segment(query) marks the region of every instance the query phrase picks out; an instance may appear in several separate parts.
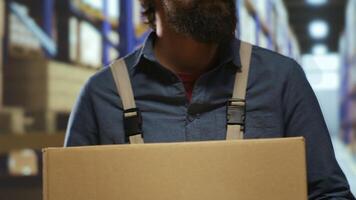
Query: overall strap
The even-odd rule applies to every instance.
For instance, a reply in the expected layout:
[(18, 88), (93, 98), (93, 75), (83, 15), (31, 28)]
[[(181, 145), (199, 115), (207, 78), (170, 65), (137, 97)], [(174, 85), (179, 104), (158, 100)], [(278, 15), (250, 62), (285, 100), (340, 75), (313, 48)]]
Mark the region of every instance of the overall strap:
[(121, 59), (112, 63), (110, 67), (112, 72), (118, 93), (121, 99), (124, 112), (123, 113), (124, 126), (126, 139), (132, 144), (143, 143), (142, 119), (141, 114), (139, 110), (136, 106), (133, 93), (130, 79), (125, 61)]
[(241, 41), (240, 46), (240, 58), (242, 66), (241, 72), (236, 73), (235, 82), (232, 98), (228, 101), (227, 114), (227, 130), (226, 139), (228, 140), (239, 139), (243, 139), (243, 134), (245, 126), (246, 101), (246, 93), (250, 66), (252, 50), (252, 45), (248, 43)]

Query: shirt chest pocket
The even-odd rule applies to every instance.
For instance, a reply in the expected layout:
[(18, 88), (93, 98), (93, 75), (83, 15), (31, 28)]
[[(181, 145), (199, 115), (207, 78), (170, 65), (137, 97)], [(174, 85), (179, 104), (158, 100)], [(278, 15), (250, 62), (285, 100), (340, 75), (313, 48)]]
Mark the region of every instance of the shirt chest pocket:
[(260, 114), (256, 114), (252, 113), (254, 114), (247, 114), (246, 119), (246, 129), (245, 138), (270, 138), (283, 137), (283, 122), (273, 114), (272, 113)]

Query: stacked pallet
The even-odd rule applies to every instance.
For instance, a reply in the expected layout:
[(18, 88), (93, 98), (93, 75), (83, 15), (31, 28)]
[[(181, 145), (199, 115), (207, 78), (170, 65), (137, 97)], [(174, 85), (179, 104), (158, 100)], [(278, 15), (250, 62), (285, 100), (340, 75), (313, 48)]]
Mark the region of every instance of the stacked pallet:
[(11, 132), (17, 134), (23, 133), (24, 131), (24, 127), (25, 121), (24, 114), (23, 110), (22, 110), (18, 108), (4, 108), (3, 105), (3, 67), (3, 43), (5, 24), (4, 20), (5, 12), (5, 3), (4, 1), (0, 1), (0, 134), (7, 132)]
[(51, 61), (44, 58), (16, 57), (17, 58), (10, 57), (4, 69), (4, 81), (5, 79), (4, 92), (5, 96), (4, 101), (5, 105), (19, 107), (23, 108), (26, 112), (27, 117), (32, 118), (32, 124), (26, 127), (26, 131), (45, 131), (51, 133), (65, 129), (66, 124), (66, 120), (79, 93), (81, 88), (89, 77), (97, 71), (93, 69), (80, 67), (67, 64)]

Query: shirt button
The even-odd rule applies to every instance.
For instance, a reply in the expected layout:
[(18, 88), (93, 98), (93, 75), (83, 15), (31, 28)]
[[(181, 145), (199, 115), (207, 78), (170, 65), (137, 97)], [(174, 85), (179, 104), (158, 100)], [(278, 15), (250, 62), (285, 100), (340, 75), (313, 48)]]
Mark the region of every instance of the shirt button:
[(189, 122), (193, 122), (195, 120), (200, 118), (200, 114), (198, 113), (196, 114), (189, 114), (188, 113), (187, 118)]

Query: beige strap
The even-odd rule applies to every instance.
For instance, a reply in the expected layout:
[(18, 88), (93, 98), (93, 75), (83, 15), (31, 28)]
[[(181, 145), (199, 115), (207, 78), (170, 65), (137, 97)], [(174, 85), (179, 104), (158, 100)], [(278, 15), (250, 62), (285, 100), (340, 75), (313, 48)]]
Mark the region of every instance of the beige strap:
[[(241, 72), (236, 73), (235, 82), (232, 98), (235, 99), (241, 99), (245, 100), (246, 98), (246, 93), (248, 81), (248, 78), (250, 66), (252, 50), (252, 45), (248, 43), (244, 42), (241, 41), (240, 46), (240, 57), (242, 68), (241, 67)], [(245, 128), (238, 125), (228, 125), (227, 128), (227, 132), (226, 139), (228, 140), (239, 139), (243, 139), (243, 134), (242, 130)], [(245, 106), (244, 104), (243, 102), (243, 106)]]
[(111, 66), (112, 73), (114, 78), (117, 89), (122, 101), (123, 109), (126, 110), (136, 108), (136, 106), (132, 90), (132, 88), (129, 76), (125, 62), (122, 58), (119, 60), (115, 61)]
[(226, 140), (234, 140), (243, 139), (243, 132), (241, 130), (241, 126), (239, 125), (228, 125), (227, 128), (227, 133)]
[[(127, 68), (126, 64), (123, 58), (112, 63), (110, 67), (113, 75), (116, 86), (121, 99), (122, 100), (123, 110), (127, 110), (136, 108), (136, 106), (132, 89), (132, 87)], [(137, 134), (139, 135), (131, 136), (129, 139), (131, 144), (143, 143), (143, 139), (141, 134)], [(132, 114), (138, 114), (134, 112), (135, 113), (126, 113), (125, 117), (126, 116), (128, 117)]]
[(143, 144), (144, 142), (143, 138), (141, 134), (137, 134), (139, 135), (130, 136), (129, 138), (130, 144)]

